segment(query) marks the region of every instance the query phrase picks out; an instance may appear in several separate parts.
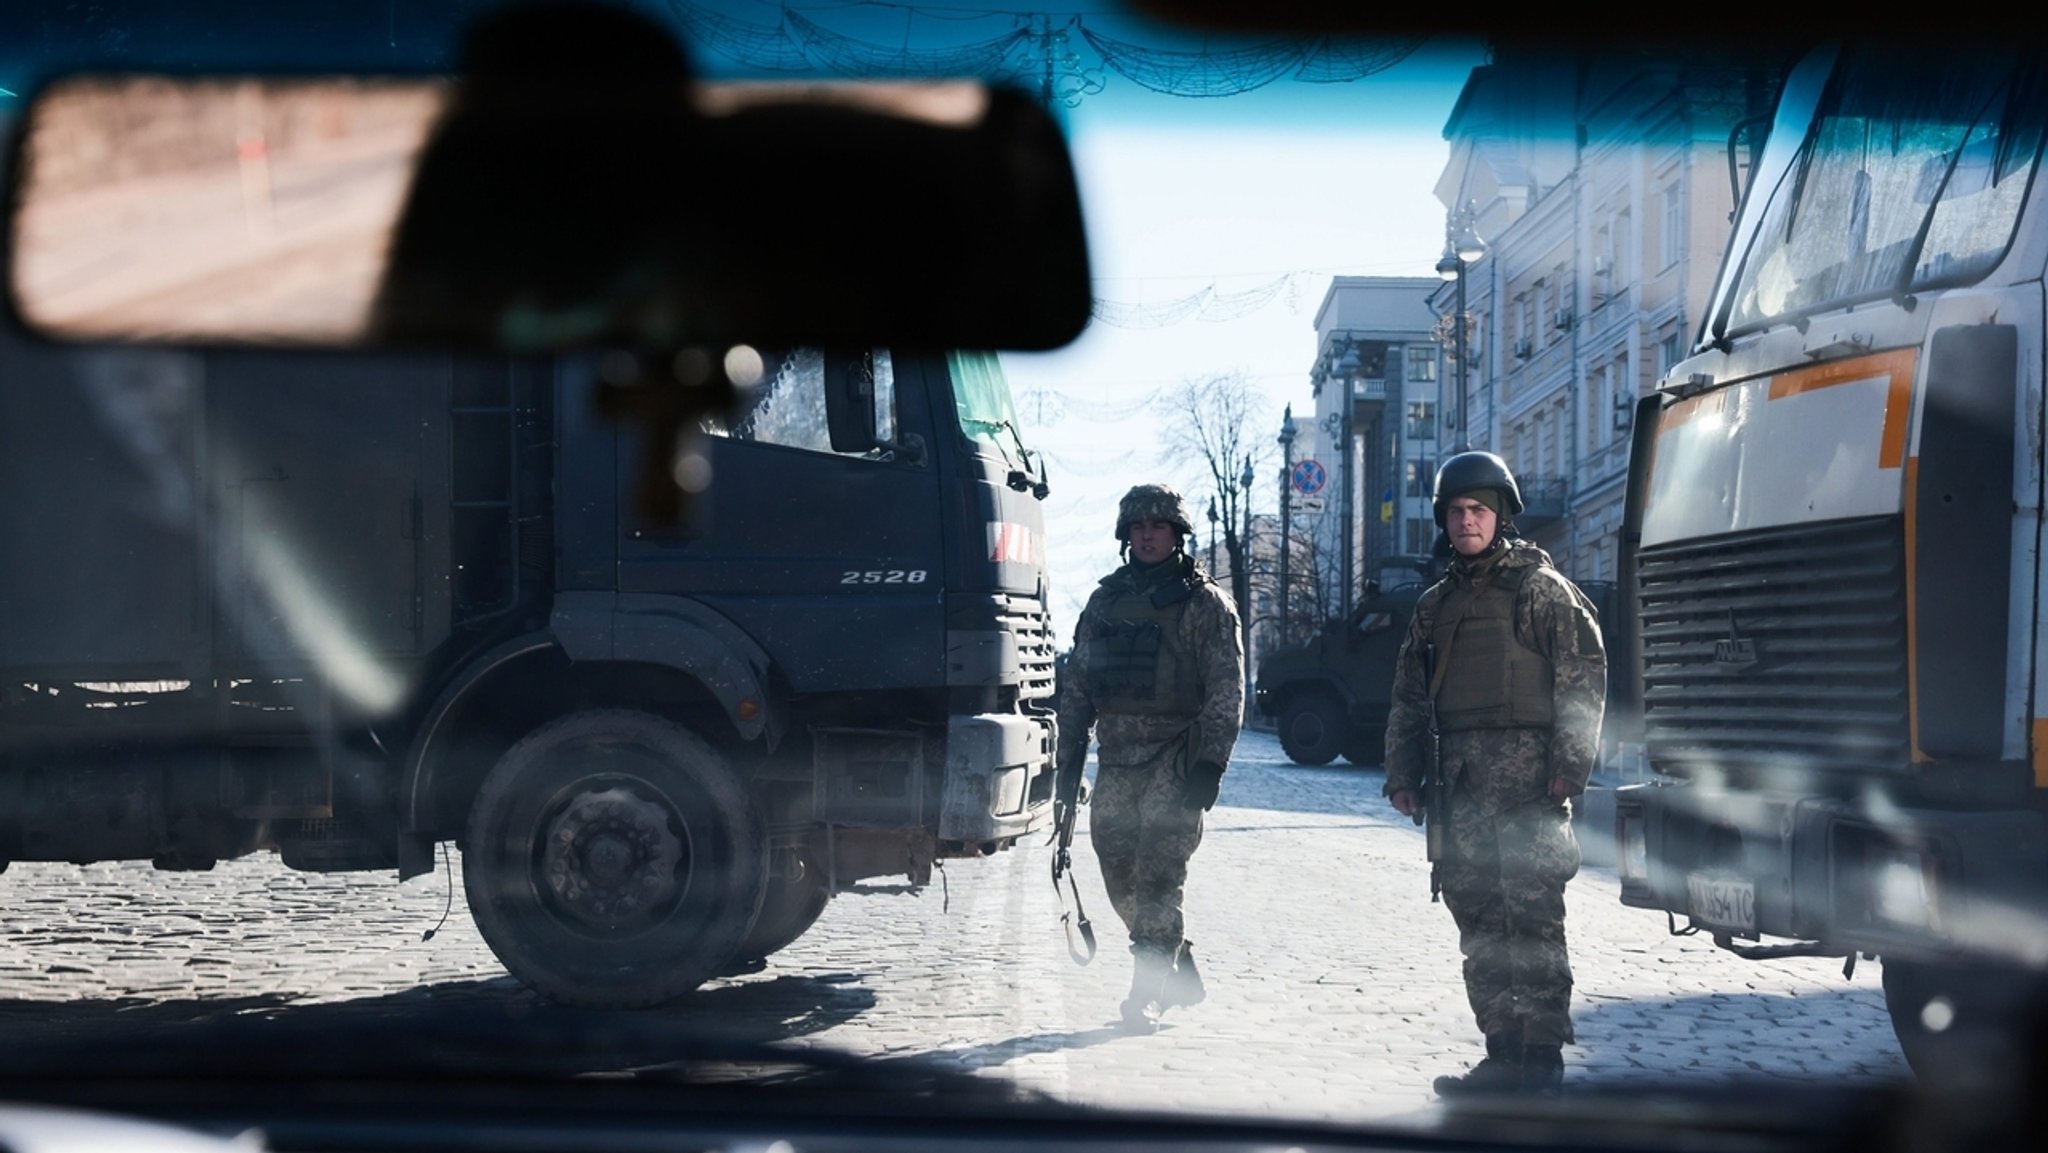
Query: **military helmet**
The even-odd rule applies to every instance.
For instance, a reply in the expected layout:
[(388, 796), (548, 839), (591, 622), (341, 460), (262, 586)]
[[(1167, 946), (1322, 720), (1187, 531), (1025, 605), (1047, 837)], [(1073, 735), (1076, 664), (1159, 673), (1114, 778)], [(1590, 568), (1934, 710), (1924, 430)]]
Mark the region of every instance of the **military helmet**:
[(1439, 527), (1444, 526), (1448, 502), (1454, 497), (1485, 489), (1498, 490), (1501, 495), (1503, 520), (1523, 512), (1524, 507), (1515, 478), (1502, 458), (1490, 452), (1466, 451), (1452, 456), (1445, 460), (1436, 474), (1433, 497), (1434, 518)]
[(1193, 533), (1193, 521), (1186, 502), (1180, 494), (1170, 487), (1158, 484), (1142, 484), (1133, 487), (1121, 498), (1115, 534), (1116, 539), (1123, 542), (1129, 539), (1128, 527), (1133, 521), (1156, 520), (1173, 524), (1183, 536)]

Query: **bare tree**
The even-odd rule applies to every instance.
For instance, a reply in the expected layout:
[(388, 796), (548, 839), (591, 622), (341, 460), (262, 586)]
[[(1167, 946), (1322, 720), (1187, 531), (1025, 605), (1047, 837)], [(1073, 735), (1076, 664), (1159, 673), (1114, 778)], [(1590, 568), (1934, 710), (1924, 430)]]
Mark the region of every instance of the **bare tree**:
[[(1203, 517), (1205, 499), (1217, 514), (1210, 531), (1220, 531), (1228, 562), (1231, 591), (1243, 621), (1251, 621), (1250, 569), (1244, 532), (1249, 500), (1266, 472), (1258, 466), (1267, 454), (1266, 438), (1256, 431), (1264, 426), (1268, 406), (1249, 376), (1241, 370), (1186, 380), (1159, 400), (1162, 417), (1161, 448), (1170, 467), (1183, 474), (1195, 516)], [(1240, 480), (1248, 467), (1254, 479), (1252, 492), (1245, 489)]]
[(1316, 630), (1337, 611), (1328, 594), (1335, 586), (1334, 579), (1326, 580), (1323, 575), (1325, 569), (1331, 570), (1331, 578), (1335, 577), (1334, 569), (1341, 564), (1341, 558), (1326, 558), (1312, 527), (1296, 526), (1291, 535), (1292, 544), (1289, 585), (1289, 621), (1285, 624), (1286, 635), (1295, 643), (1301, 643), (1314, 635)]

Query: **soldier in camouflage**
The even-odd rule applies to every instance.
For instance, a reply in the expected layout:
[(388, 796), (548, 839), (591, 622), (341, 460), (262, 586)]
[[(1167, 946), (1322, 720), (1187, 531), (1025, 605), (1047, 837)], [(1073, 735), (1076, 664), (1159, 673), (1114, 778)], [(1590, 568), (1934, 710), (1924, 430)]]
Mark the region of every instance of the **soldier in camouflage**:
[(1205, 994), (1184, 929), (1181, 898), (1189, 860), (1201, 840), (1204, 811), (1213, 806), (1242, 722), (1244, 670), (1238, 615), (1231, 601), (1195, 564), (1183, 547), (1193, 523), (1180, 494), (1162, 485), (1137, 485), (1123, 497), (1115, 530), (1127, 563), (1102, 580), (1079, 618), (1058, 705), (1058, 758), (1062, 797), (1076, 797), (1092, 731), (1099, 739), (1099, 767), (1092, 798), (1091, 834), (1111, 904), (1129, 930), (1134, 961), (1132, 986), (1121, 1012), (1127, 1028), (1148, 1032), (1167, 1008), (1198, 1003)]
[(1435, 513), (1453, 551), (1447, 574), (1420, 598), (1397, 665), (1385, 754), (1387, 795), (1400, 813), (1419, 819), (1429, 746), (1430, 702), (1434, 702), (1442, 776), (1448, 787), (1446, 860), (1441, 863), (1442, 896), (1459, 930), (1467, 997), (1486, 1041), (1487, 1056), (1465, 1075), (1436, 1078), (1439, 1095), (1517, 1092), (1554, 1095), (1562, 1088), (1562, 1046), (1574, 1040), (1569, 1006), (1573, 984), (1564, 933), (1564, 890), (1581, 863), (1569, 816), (1569, 799), (1582, 793), (1596, 762), (1605, 693), (1606, 669), (1603, 643), (1591, 603), (1540, 548), (1514, 534), (1511, 518), (1524, 508), (1517, 485), (1502, 459), (1489, 453), (1467, 452), (1447, 459), (1436, 478)]

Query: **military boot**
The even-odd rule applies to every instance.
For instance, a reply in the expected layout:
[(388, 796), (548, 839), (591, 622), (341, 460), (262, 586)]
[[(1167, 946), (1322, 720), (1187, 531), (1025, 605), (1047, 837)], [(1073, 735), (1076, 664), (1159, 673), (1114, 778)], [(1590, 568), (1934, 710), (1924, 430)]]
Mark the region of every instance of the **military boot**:
[(1515, 1093), (1521, 1091), (1524, 1048), (1517, 1033), (1489, 1035), (1486, 1040), (1487, 1056), (1464, 1075), (1443, 1075), (1434, 1079), (1433, 1088), (1442, 1097), (1463, 1097)]
[(1540, 1096), (1561, 1096), (1563, 1075), (1563, 1063), (1560, 1045), (1527, 1045), (1523, 1047), (1520, 1081), (1520, 1092)]
[(1161, 993), (1162, 1008), (1185, 1007), (1201, 1003), (1206, 997), (1206, 990), (1192, 953), (1192, 943), (1184, 939), (1179, 948), (1172, 968), (1164, 981)]
[(1173, 965), (1173, 953), (1163, 949), (1133, 946), (1134, 964), (1131, 991), (1120, 1007), (1124, 1028), (1133, 1032), (1153, 1032), (1164, 1009), (1163, 990)]

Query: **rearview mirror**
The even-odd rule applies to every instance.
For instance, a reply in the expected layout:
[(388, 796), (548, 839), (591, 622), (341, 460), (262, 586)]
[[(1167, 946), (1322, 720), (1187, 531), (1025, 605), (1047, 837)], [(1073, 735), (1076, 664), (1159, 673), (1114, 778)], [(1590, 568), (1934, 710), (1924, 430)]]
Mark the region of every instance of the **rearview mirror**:
[(42, 90), (22, 118), (13, 162), (8, 288), (15, 314), (33, 331), (67, 340), (356, 349), (411, 347), (521, 354), (601, 345), (666, 350), (720, 342), (1041, 350), (1065, 345), (1085, 326), (1091, 303), (1079, 197), (1062, 134), (1046, 112), (1022, 93), (974, 84), (705, 85), (692, 82), (680, 65), (645, 67), (644, 43), (613, 75), (537, 78), (525, 55), (475, 52), (463, 79), (83, 75)]

